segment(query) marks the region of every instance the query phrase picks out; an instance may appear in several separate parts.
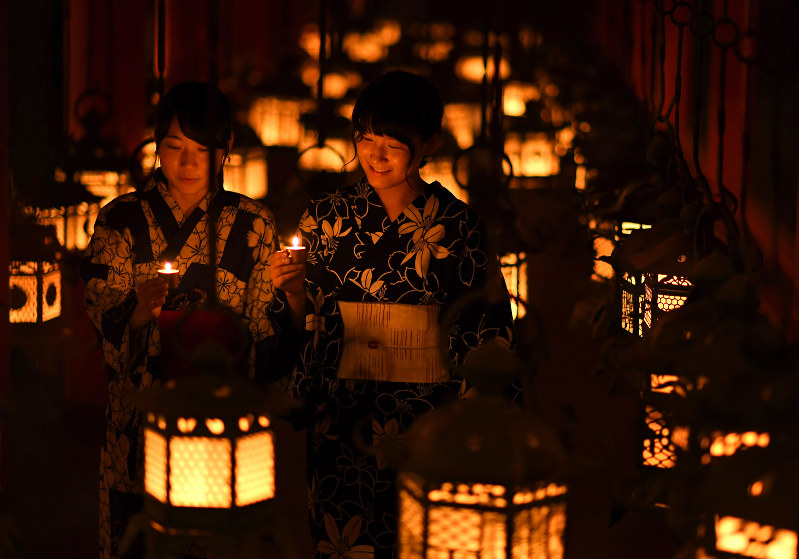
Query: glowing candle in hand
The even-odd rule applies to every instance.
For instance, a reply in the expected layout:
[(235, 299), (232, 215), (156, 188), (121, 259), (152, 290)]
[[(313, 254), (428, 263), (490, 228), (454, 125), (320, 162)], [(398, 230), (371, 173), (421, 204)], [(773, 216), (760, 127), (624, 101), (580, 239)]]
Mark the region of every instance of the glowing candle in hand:
[(306, 261), (307, 251), (307, 247), (303, 246), (298, 246), (300, 241), (299, 237), (295, 236), (292, 241), (292, 246), (285, 248), (286, 254), (289, 258), (290, 262), (294, 264), (299, 263), (303, 263)]
[(179, 280), (180, 275), (178, 270), (172, 268), (171, 262), (166, 262), (163, 268), (158, 270), (159, 277), (165, 279), (170, 290), (174, 289), (178, 286)]

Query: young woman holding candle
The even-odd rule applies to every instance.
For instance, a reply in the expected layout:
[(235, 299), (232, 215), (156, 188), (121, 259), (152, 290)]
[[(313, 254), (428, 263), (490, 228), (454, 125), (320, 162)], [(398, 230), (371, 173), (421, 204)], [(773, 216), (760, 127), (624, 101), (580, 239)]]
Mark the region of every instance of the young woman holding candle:
[[(101, 342), (109, 377), (106, 444), (102, 450), (100, 502), (100, 545), (102, 558), (119, 557), (118, 547), (129, 518), (142, 506), (143, 475), (140, 412), (130, 401), (129, 394), (148, 389), (164, 377), (158, 316), (165, 312), (198, 308), (209, 300), (210, 270), (216, 269), (214, 300), (241, 318), (244, 342), (248, 344), (250, 375), (267, 382), (276, 373), (278, 335), (265, 311), (274, 298), (270, 262), (279, 247), (272, 214), (259, 202), (223, 189), (223, 168), (233, 141), (231, 112), (226, 97), (214, 86), (197, 82), (183, 82), (170, 89), (159, 104), (155, 128), (156, 152), (160, 163), (146, 188), (121, 196), (101, 209), (82, 270), (86, 308)], [(208, 223), (213, 216), (217, 225), (215, 266), (209, 266)], [(168, 263), (179, 275), (178, 287), (171, 289), (158, 271)]]
[[(443, 112), (442, 101), (429, 79), (404, 71), (391, 71), (363, 89), (353, 110), (353, 140), (364, 177), (357, 184), (311, 202), (299, 225), (303, 245), (308, 246), (307, 265), (291, 264), (285, 255), (276, 255), (272, 279), (277, 289), (273, 306), (278, 318), (304, 330), (305, 344), (291, 382), (292, 395), (303, 401), (308, 412), (308, 478), (311, 529), (318, 556), (390, 557), (395, 553), (397, 506), (391, 465), (392, 441), (401, 441), (412, 421), (463, 392), (465, 382), (452, 373), (474, 349), (491, 339), (508, 348), (512, 342), (512, 318), (506, 290), (496, 303), (458, 304), (492, 280), (501, 294), (504, 286), (495, 257), (488, 254), (486, 236), (476, 213), (437, 182), (427, 184), (418, 171), (438, 146)], [(447, 332), (449, 361), (445, 363), (440, 348), (440, 328)]]

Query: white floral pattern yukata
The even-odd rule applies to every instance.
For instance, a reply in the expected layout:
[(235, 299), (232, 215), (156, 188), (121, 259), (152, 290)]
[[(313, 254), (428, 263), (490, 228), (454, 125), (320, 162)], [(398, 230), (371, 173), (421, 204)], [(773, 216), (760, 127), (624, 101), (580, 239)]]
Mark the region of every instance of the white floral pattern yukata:
[(161, 379), (161, 350), (159, 326), (155, 320), (145, 326), (142, 333), (132, 336), (128, 323), (136, 304), (136, 286), (155, 275), (167, 259), (181, 272), (180, 285), (168, 297), (163, 309), (176, 311), (196, 308), (207, 300), (206, 288), (209, 278), (207, 225), (209, 212), (214, 212), (218, 220), (216, 300), (242, 318), (244, 328), (249, 334), (251, 375), (267, 381), (276, 364), (269, 358), (276, 353), (277, 336), (267, 315), (267, 308), (274, 297), (269, 262), (278, 245), (273, 217), (263, 205), (244, 196), (221, 189), (207, 196), (190, 216), (185, 215), (169, 192), (162, 174), (156, 171), (157, 180), (143, 190), (121, 196), (102, 208), (97, 220), (87, 256), (82, 266), (82, 276), (86, 283), (85, 304), (101, 343), (108, 377), (107, 436), (101, 455), (100, 498), (100, 557), (115, 558), (129, 517), (142, 506), (143, 470), (141, 413), (125, 396), (130, 393), (147, 390)]
[[(476, 213), (439, 184), (430, 184), (392, 223), (375, 191), (364, 178), (357, 184), (312, 202), (299, 223), (304, 246), (308, 246), (306, 340), (291, 385), (294, 397), (303, 400), (308, 430), (308, 492), (311, 528), (318, 557), (390, 557), (395, 553), (397, 510), (389, 441), (401, 441), (412, 421), (462, 393), (464, 383), (459, 378), (435, 383), (417, 383), (337, 379), (337, 366), (341, 355), (343, 326), (338, 301), (397, 303), (413, 305), (442, 305), (442, 313), (471, 289), (479, 288), (486, 282), (489, 266), (485, 234)], [(509, 301), (489, 305), (484, 302), (462, 308), (447, 329), (452, 366), (462, 363), (470, 351), (492, 338), (511, 346), (513, 325)], [(283, 294), (278, 289), (273, 309), (285, 313)]]

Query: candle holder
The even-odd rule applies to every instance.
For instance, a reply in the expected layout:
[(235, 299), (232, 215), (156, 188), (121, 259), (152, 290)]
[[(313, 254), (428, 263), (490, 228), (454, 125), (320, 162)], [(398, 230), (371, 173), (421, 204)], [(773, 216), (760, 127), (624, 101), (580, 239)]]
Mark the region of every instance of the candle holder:
[(286, 254), (289, 258), (290, 263), (295, 264), (305, 264), (307, 257), (307, 247), (303, 246), (299, 246), (299, 238), (295, 236), (293, 240), (293, 245), (285, 248), (284, 250)]
[(170, 292), (177, 288), (180, 280), (180, 275), (179, 270), (172, 268), (170, 263), (168, 261), (163, 268), (158, 270), (159, 277), (165, 280)]

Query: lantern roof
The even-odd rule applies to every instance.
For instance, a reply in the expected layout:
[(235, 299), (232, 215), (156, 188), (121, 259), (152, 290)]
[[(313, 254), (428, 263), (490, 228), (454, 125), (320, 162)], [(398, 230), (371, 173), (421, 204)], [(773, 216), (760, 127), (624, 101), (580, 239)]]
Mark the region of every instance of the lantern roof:
[(143, 409), (172, 417), (199, 417), (236, 418), (244, 414), (265, 414), (269, 412), (269, 405), (267, 396), (253, 380), (237, 375), (228, 375), (220, 376), (209, 374), (204, 374), (194, 377), (171, 380), (160, 386), (155, 386), (149, 390), (134, 396)]
[(412, 426), (408, 434), (407, 456), (401, 468), (420, 474), (429, 480), (507, 484), (530, 482), (565, 476), (567, 463), (564, 451), (552, 431), (531, 413), (497, 395), (463, 399), (432, 412)]
[(58, 240), (57, 234), (54, 225), (44, 225), (22, 219), (15, 219), (11, 225), (11, 238), (15, 241), (10, 244), (10, 256), (12, 260), (21, 261), (54, 261), (61, 256), (62, 247)]
[(84, 203), (92, 204), (99, 203), (103, 198), (93, 194), (83, 185), (72, 180), (69, 176), (65, 182), (53, 182), (51, 186), (44, 191), (40, 190), (32, 194), (28, 194), (23, 197), (20, 197), (20, 201), (23, 206), (28, 205), (38, 208), (58, 208), (74, 206)]

